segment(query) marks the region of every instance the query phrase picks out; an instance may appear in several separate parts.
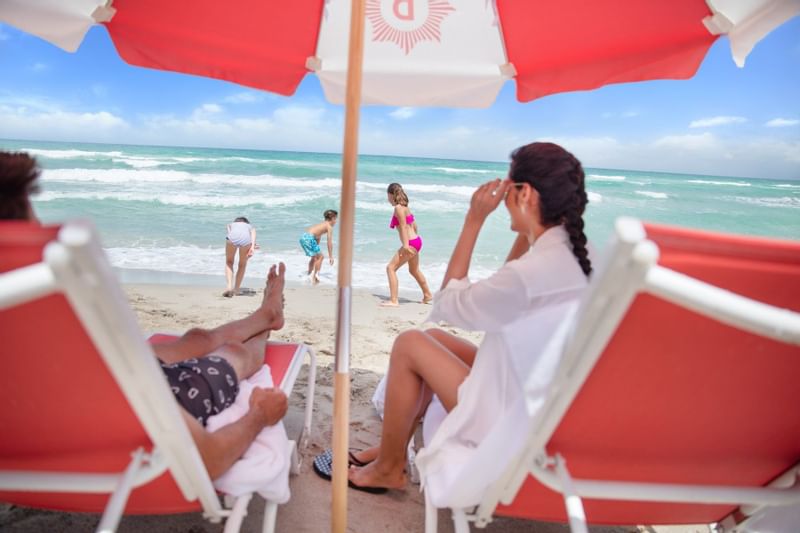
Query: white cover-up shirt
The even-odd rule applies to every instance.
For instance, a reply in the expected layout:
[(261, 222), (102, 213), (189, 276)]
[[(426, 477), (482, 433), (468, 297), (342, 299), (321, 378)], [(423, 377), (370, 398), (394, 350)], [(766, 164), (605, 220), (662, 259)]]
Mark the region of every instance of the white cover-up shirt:
[[(562, 225), (545, 231), (522, 257), (507, 263), (488, 279), (473, 283), (466, 279), (452, 280), (435, 296), (430, 321), (444, 321), (459, 328), (486, 332), (469, 375), (458, 389), (457, 404), (448, 415), (437, 400), (427, 410), (424, 425), (425, 445), (415, 459), (426, 493), (436, 507), (466, 507), (478, 504), (486, 488), (501, 475), (508, 461), (524, 442), (526, 413), (543, 401), (559, 360), (569, 321), (588, 280), (574, 256), (567, 232)], [(531, 392), (531, 374), (537, 387)], [(521, 392), (527, 380), (527, 397)]]

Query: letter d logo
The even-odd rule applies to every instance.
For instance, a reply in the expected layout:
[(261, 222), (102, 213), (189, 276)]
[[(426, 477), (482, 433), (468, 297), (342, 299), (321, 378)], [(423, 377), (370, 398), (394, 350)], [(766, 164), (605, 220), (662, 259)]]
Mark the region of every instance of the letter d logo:
[[(413, 21), (414, 19), (414, 0), (394, 0), (393, 8), (393, 12), (395, 16), (398, 20)], [(403, 9), (401, 9), (404, 4), (405, 6), (405, 13), (403, 13)]]

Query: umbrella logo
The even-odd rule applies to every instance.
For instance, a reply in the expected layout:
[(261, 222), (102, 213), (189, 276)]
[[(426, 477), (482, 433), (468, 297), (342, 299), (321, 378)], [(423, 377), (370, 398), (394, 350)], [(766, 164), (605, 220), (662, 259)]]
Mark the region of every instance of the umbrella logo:
[(372, 25), (372, 41), (393, 42), (403, 49), (406, 56), (421, 41), (441, 42), (441, 23), (455, 8), (449, 4), (447, 0), (367, 0), (366, 7), (366, 16)]

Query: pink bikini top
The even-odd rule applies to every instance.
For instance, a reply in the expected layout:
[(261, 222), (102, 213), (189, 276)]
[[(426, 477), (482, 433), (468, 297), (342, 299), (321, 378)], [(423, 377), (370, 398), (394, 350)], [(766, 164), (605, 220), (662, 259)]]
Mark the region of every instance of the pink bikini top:
[[(399, 221), (395, 215), (393, 215), (390, 222), (390, 229), (393, 229), (399, 225)], [(406, 216), (406, 224), (409, 225), (413, 223), (415, 219), (414, 220), (414, 215), (410, 214)]]

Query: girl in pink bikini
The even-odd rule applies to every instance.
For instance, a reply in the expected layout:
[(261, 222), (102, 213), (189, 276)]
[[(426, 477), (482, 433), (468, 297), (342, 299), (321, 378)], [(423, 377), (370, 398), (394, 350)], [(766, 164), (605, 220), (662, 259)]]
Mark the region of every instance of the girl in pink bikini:
[(402, 266), (408, 262), (409, 273), (415, 278), (423, 293), (422, 303), (429, 303), (432, 299), (432, 295), (428, 287), (426, 279), (419, 268), (419, 254), (422, 248), (422, 239), (417, 233), (417, 225), (413, 216), (408, 207), (408, 198), (401, 185), (397, 183), (391, 183), (387, 190), (388, 201), (394, 206), (394, 212), (390, 224), (390, 229), (397, 228), (402, 245), (392, 258), (386, 267), (390, 290), (390, 300), (380, 305), (387, 306), (398, 306), (398, 288), (399, 284), (396, 272)]

